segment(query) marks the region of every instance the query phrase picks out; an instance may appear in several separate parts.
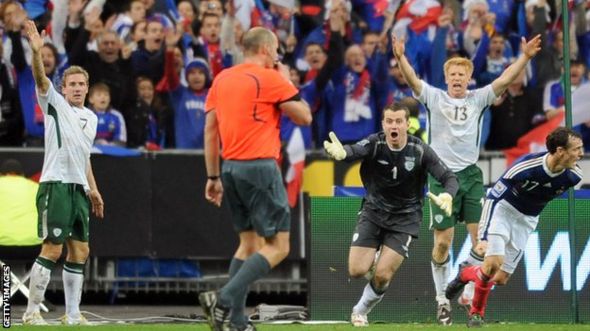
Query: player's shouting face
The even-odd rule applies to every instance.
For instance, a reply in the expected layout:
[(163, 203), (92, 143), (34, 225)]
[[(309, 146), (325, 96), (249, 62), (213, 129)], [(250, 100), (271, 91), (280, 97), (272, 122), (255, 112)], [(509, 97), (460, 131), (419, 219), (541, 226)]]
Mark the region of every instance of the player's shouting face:
[(446, 82), (448, 87), (448, 92), (451, 97), (456, 98), (465, 98), (468, 84), (471, 78), (467, 68), (461, 65), (451, 65), (445, 73)]
[(408, 113), (405, 109), (396, 110), (392, 110), (391, 108), (387, 108), (384, 110), (382, 124), (383, 130), (386, 136), (386, 140), (389, 146), (396, 149), (401, 148), (404, 146), (407, 140), (407, 132), (409, 127), (408, 120)]

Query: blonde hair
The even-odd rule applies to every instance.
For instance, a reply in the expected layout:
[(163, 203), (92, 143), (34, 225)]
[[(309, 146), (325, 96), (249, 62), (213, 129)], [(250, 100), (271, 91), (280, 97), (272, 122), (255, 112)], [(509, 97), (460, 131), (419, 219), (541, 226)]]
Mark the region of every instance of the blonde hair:
[(89, 85), (89, 75), (87, 71), (81, 67), (79, 66), (73, 65), (64, 71), (62, 78), (62, 86), (66, 87), (66, 81), (68, 76), (75, 74), (82, 74), (85, 78), (86, 84)]
[(449, 68), (452, 66), (462, 66), (466, 68), (468, 76), (470, 77), (473, 73), (474, 68), (473, 66), (473, 62), (470, 60), (466, 58), (460, 57), (453, 57), (446, 61), (444, 65), (444, 72), (445, 76), (447, 76)]

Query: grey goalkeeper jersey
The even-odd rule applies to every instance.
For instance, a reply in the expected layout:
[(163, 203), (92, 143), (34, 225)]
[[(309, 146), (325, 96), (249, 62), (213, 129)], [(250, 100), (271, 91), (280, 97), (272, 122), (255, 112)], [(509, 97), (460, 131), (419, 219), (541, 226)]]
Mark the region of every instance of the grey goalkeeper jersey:
[(454, 196), (458, 189), (458, 183), (456, 175), (446, 166), (431, 148), (416, 137), (409, 136), (406, 146), (399, 150), (391, 150), (386, 142), (384, 132), (371, 135), (355, 144), (343, 146), (347, 153), (346, 161), (362, 160), (360, 171), (361, 179), (366, 190), (364, 207), (389, 213), (411, 213), (422, 209), (425, 184), (429, 173), (443, 184), (447, 192)]

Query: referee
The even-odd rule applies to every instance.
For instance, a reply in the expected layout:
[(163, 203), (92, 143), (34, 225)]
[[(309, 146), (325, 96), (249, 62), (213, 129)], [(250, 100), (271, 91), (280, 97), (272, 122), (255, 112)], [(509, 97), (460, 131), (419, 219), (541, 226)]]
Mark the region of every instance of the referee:
[[(290, 81), (289, 68), (278, 61), (278, 39), (272, 31), (258, 26), (249, 30), (243, 37), (244, 63), (226, 69), (217, 75), (209, 91), (206, 103), (205, 146), (205, 156), (208, 178), (205, 190), (206, 199), (217, 206), (226, 198), (232, 212), (232, 223), (240, 239), (240, 243), (230, 263), (230, 280), (217, 292), (201, 292), (199, 299), (208, 317), (212, 331), (230, 330), (234, 331), (250, 331), (255, 329), (243, 315), (248, 286), (264, 276), (287, 256), (289, 248), (290, 211), (282, 178), (276, 162), (280, 152), (279, 126), (281, 115), (288, 116), (296, 125), (310, 125), (312, 118), (310, 108)], [(220, 168), (220, 147), (223, 164)], [(229, 325), (225, 325), (226, 318), (229, 318)]]

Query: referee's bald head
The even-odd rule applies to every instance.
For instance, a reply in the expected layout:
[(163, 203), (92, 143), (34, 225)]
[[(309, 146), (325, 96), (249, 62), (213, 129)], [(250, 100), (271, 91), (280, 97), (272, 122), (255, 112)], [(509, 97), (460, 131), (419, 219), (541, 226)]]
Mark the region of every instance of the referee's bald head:
[(245, 55), (253, 55), (257, 54), (262, 47), (267, 46), (273, 46), (273, 44), (276, 40), (276, 37), (273, 32), (265, 28), (261, 27), (254, 27), (247, 31), (244, 35), (242, 41)]

